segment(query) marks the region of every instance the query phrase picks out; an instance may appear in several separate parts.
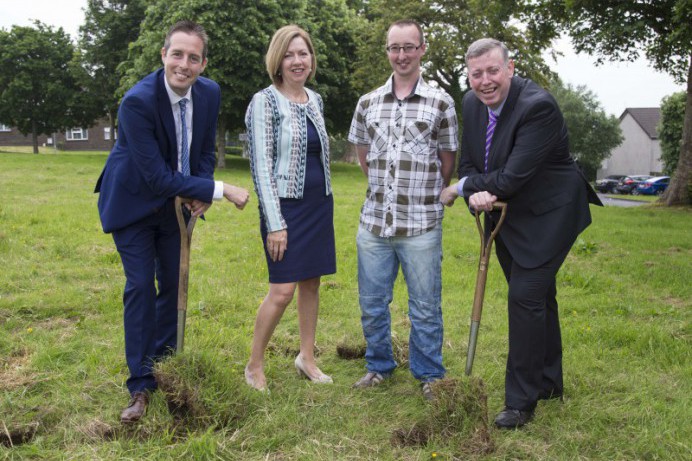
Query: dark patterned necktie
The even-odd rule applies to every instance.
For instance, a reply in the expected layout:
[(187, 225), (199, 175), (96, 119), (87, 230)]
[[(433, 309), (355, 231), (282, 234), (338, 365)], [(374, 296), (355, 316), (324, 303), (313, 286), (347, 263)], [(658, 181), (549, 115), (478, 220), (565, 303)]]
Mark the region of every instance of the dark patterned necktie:
[(494, 132), (497, 122), (497, 116), (491, 111), (489, 111), (489, 120), (486, 133), (485, 144), (484, 172), (487, 174), (488, 170), (489, 152)]
[(188, 99), (184, 98), (179, 101), (180, 110), (181, 126), (181, 173), (185, 176), (190, 176), (190, 164), (188, 140), (186, 116), (186, 108), (187, 100)]

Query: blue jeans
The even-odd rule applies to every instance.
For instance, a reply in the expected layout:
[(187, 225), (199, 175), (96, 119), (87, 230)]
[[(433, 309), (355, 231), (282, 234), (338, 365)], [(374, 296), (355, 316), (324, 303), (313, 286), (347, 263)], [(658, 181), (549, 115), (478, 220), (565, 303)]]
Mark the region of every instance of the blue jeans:
[(426, 382), (444, 377), (446, 371), (442, 363), (443, 323), (441, 308), (441, 263), (442, 259), (441, 236), (441, 225), (421, 235), (409, 237), (379, 237), (360, 227), (357, 236), (359, 296), (362, 326), (367, 345), (365, 358), (367, 370), (389, 376), (397, 366), (393, 355), (391, 339), (391, 318), (389, 308), (393, 295), (393, 287), (400, 266), (406, 280), (409, 298), (409, 315), (411, 326), (409, 338), (409, 362), (412, 375), (417, 379)]

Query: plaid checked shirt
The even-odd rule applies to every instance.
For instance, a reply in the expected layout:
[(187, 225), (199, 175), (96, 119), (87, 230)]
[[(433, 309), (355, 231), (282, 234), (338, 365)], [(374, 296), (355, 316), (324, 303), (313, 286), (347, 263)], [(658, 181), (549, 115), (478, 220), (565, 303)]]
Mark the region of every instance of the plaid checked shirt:
[(361, 226), (372, 233), (381, 237), (420, 235), (432, 229), (440, 223), (443, 217), (444, 208), (439, 199), (443, 184), (438, 151), (456, 151), (458, 147), (458, 124), (453, 100), (445, 91), (429, 86), (421, 77), (411, 95), (400, 101), (394, 96), (391, 76), (385, 85), (361, 97), (355, 110), (348, 136), (349, 142), (359, 145), (370, 145), (367, 155), (368, 175), (368, 188), (360, 219)]

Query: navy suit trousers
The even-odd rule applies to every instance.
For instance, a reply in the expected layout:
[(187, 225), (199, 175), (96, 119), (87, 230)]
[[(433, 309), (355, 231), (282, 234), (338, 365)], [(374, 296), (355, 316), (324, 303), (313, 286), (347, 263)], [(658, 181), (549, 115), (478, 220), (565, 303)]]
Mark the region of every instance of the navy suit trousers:
[(152, 372), (154, 363), (174, 351), (176, 346), (177, 312), (177, 297), (179, 280), (180, 234), (174, 207), (174, 201), (170, 198), (165, 206), (153, 214), (131, 225), (112, 233), (118, 251), (122, 260), (126, 281), (123, 298), (124, 304), (124, 323), (126, 359), (130, 374), (126, 384), (131, 394), (136, 391), (153, 390), (157, 387)]

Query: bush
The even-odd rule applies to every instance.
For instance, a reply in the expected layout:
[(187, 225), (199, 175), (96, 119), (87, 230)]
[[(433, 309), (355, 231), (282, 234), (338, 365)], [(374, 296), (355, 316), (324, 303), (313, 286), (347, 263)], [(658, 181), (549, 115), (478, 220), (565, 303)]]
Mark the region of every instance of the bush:
[(357, 163), (357, 157), (355, 150), (343, 135), (330, 136), (330, 153), (331, 161), (336, 162)]

